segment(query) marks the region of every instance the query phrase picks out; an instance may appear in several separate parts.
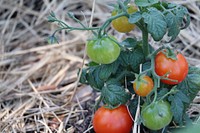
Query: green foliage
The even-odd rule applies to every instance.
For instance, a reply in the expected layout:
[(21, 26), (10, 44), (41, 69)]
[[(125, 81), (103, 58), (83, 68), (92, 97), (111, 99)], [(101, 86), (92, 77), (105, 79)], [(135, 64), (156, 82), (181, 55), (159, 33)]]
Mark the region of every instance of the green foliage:
[(124, 51), (122, 51), (120, 56), (119, 59), (121, 63), (122, 61), (121, 65), (128, 68), (129, 66), (133, 71), (134, 72), (138, 72), (139, 70), (139, 66), (142, 62), (143, 64), (145, 59), (143, 52), (142, 53), (142, 48), (137, 48), (139, 49), (135, 49), (132, 51), (128, 50)]
[(185, 111), (184, 104), (185, 103), (189, 103), (189, 99), (188, 98), (185, 94), (180, 91), (179, 90), (176, 94), (172, 95), (170, 95), (168, 99), (171, 103), (171, 111), (173, 112), (174, 120), (178, 123), (182, 125), (183, 123), (183, 116)]
[(129, 100), (131, 96), (130, 93), (127, 93), (124, 88), (123, 88), (120, 86), (113, 84), (107, 84), (109, 85), (105, 85), (102, 89), (101, 94), (103, 101), (106, 105), (107, 107), (112, 108), (113, 108), (122, 104), (126, 104), (128, 100)]
[(124, 50), (128, 49), (128, 48), (132, 49), (136, 47), (138, 42), (134, 39), (132, 38), (127, 38), (120, 43), (120, 44)]
[(182, 125), (184, 120), (185, 120), (185, 114), (186, 110), (197, 94), (200, 90), (200, 69), (195, 67), (191, 67), (188, 74), (187, 78), (179, 84), (178, 83), (177, 88), (178, 92), (174, 94), (169, 96), (168, 99), (171, 103), (171, 109), (174, 115), (174, 120), (178, 123)]
[(142, 21), (141, 18), (143, 18), (143, 20), (147, 25), (147, 29), (155, 41), (160, 41), (166, 33), (171, 38), (170, 41), (170, 42), (174, 40), (180, 32), (180, 30), (187, 28), (190, 22), (190, 19), (188, 9), (183, 6), (169, 3), (160, 2), (157, 0), (150, 0), (152, 1), (146, 0), (136, 0), (135, 2), (137, 6), (143, 7), (141, 10), (129, 16), (129, 22), (132, 23), (137, 23)]
[(166, 24), (165, 19), (163, 15), (160, 11), (153, 7), (151, 8), (150, 9), (149, 7), (148, 12), (144, 12), (142, 15), (142, 16), (144, 19), (144, 21), (147, 25), (147, 29), (148, 31), (152, 36), (155, 41), (158, 41), (162, 39), (166, 32), (167, 28), (167, 22)]
[(195, 97), (200, 90), (200, 68), (194, 67), (190, 67), (189, 72), (187, 77), (184, 81), (177, 85), (177, 88), (182, 91), (185, 95), (187, 95), (188, 98), (189, 96), (190, 102), (195, 98)]
[(47, 18), (48, 22), (55, 22), (56, 21), (56, 17), (54, 13), (55, 12), (50, 12), (50, 14)]
[[(171, 11), (167, 11), (166, 16), (165, 14), (166, 23), (167, 21), (168, 32), (168, 36), (172, 38), (171, 39), (170, 41), (173, 41), (179, 33), (181, 29), (186, 28), (188, 26), (190, 19), (188, 15), (189, 15), (189, 14), (186, 8), (182, 6), (178, 7), (175, 6), (177, 5), (174, 5), (176, 8)], [(183, 26), (182, 24), (185, 16), (186, 18), (187, 16), (187, 21), (186, 21), (187, 23)]]
[[(126, 101), (127, 103), (127, 95), (124, 91), (124, 87), (123, 89), (120, 84), (125, 84), (124, 81), (125, 76), (129, 76), (132, 77), (131, 80), (134, 80), (134, 73), (132, 72), (138, 72), (140, 64), (145, 62), (145, 56), (144, 56), (140, 40), (139, 42), (131, 38), (128, 38), (123, 41), (120, 44), (123, 50), (122, 50), (120, 55), (116, 61), (110, 64), (97, 64), (92, 62), (88, 64), (88, 66), (82, 70), (82, 73), (80, 78), (80, 82), (89, 85), (96, 90), (101, 91), (104, 98), (104, 102), (109, 105), (112, 106), (117, 106), (120, 104), (124, 103)], [(121, 83), (121, 79), (123, 79), (123, 82)], [(116, 100), (117, 98), (119, 101), (118, 103)], [(110, 95), (105, 95), (107, 93)], [(116, 88), (115, 90), (114, 92), (114, 88)], [(119, 93), (116, 92), (119, 91)], [(131, 81), (126, 81), (129, 82)]]
[(159, 2), (159, 0), (135, 0), (135, 4), (138, 6), (144, 7), (153, 5), (154, 4)]
[[(123, 16), (129, 17), (128, 18), (129, 23), (135, 24), (142, 32), (142, 40), (137, 40), (134, 38), (127, 38), (120, 43), (117, 40), (110, 37), (116, 44), (120, 46), (120, 54), (116, 61), (109, 64), (98, 64), (92, 61), (86, 65), (86, 67), (82, 69), (81, 73), (80, 82), (89, 85), (94, 89), (101, 93), (101, 99), (108, 108), (114, 108), (122, 104), (129, 103), (130, 113), (135, 116), (136, 108), (138, 101), (138, 97), (136, 94), (133, 100), (131, 98), (131, 94), (135, 94), (131, 81), (135, 81), (135, 74), (141, 74), (150, 76), (154, 81), (154, 89), (151, 94), (146, 97), (141, 98), (141, 104), (151, 104), (163, 99), (170, 102), (173, 115), (173, 120), (179, 125), (185, 124), (187, 119), (186, 114), (186, 110), (197, 94), (200, 90), (200, 69), (195, 67), (190, 67), (187, 78), (179, 84), (174, 86), (162, 83), (158, 83), (161, 77), (155, 74), (155, 66), (154, 62), (155, 56), (160, 49), (155, 51), (148, 42), (148, 37), (150, 34), (155, 41), (161, 41), (165, 35), (166, 36), (170, 37), (169, 43), (170, 42), (176, 39), (181, 30), (187, 28), (190, 22), (188, 10), (183, 6), (171, 3), (161, 2), (158, 0), (135, 0), (135, 3), (138, 7), (138, 11), (132, 14), (128, 14), (126, 10), (130, 0), (126, 0), (122, 1), (118, 0), (118, 3), (114, 5), (115, 9), (120, 9), (117, 15), (111, 17), (105, 21), (101, 27), (88, 27), (75, 17), (73, 13), (69, 12), (68, 17), (79, 23), (81, 27), (73, 27), (62, 21), (56, 18), (55, 14), (52, 11), (47, 18), (49, 22), (54, 22), (58, 23), (59, 27), (48, 39), (48, 42), (53, 43), (58, 42), (54, 35), (61, 30), (66, 30), (69, 32), (75, 30), (91, 30), (95, 38), (101, 39), (107, 34), (106, 30), (113, 20)], [(96, 57), (96, 52), (91, 51)], [(140, 70), (140, 66), (142, 63), (142, 70)], [(98, 42), (95, 46), (101, 45)]]
[(139, 21), (142, 17), (141, 13), (140, 12), (136, 12), (130, 15), (128, 20), (130, 24), (131, 23), (134, 24), (138, 22), (139, 22)]

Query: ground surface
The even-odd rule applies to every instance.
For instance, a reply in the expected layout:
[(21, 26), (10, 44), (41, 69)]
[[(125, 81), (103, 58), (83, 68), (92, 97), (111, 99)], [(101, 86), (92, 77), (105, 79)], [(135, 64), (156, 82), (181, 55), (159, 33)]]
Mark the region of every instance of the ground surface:
[[(46, 39), (58, 26), (48, 23), (46, 19), (50, 11), (54, 11), (57, 16), (65, 21), (69, 24), (75, 26), (80, 26), (67, 17), (66, 13), (70, 11), (74, 13), (80, 20), (86, 24), (90, 23), (91, 14), (93, 14), (92, 25), (95, 26), (102, 24), (110, 15), (110, 11), (106, 4), (112, 2), (108, 0), (64, 0), (66, 1), (58, 0), (0, 0), (0, 132), (66, 132), (70, 133), (77, 132), (92, 132), (91, 120), (93, 112), (93, 108), (95, 100), (99, 95), (92, 92), (90, 87), (78, 84), (77, 75), (78, 69), (83, 66), (83, 62), (85, 43), (89, 33), (81, 31), (74, 31), (69, 33), (61, 32), (57, 34), (60, 44), (48, 45)], [(177, 39), (173, 42), (172, 46), (176, 46), (187, 58), (188, 62), (192, 65), (200, 66), (200, 0), (173, 0), (173, 1), (187, 6), (191, 14), (191, 24), (186, 30), (182, 31)], [(200, 111), (200, 96), (197, 96), (188, 112), (191, 117), (198, 118)], [(118, 33), (111, 28), (108, 33), (115, 34), (120, 41), (127, 36), (135, 36), (140, 39), (141, 34), (136, 30), (127, 35)], [(151, 40), (152, 46), (156, 48), (158, 46)], [(93, 8), (95, 13), (91, 13)], [(85, 63), (88, 61), (86, 57)], [(95, 6), (92, 5), (95, 1)]]

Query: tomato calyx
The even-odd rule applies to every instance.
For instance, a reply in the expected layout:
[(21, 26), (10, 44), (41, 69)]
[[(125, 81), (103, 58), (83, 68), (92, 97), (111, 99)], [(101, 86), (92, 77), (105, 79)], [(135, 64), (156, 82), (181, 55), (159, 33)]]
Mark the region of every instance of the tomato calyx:
[(174, 50), (173, 50), (168, 47), (167, 48), (161, 51), (168, 59), (177, 60), (177, 56), (178, 52), (176, 51), (175, 53)]
[(138, 90), (140, 85), (143, 84), (147, 84), (147, 81), (144, 80), (145, 74), (139, 75), (141, 74), (135, 74), (136, 79), (130, 83), (137, 83), (136, 86), (136, 90)]

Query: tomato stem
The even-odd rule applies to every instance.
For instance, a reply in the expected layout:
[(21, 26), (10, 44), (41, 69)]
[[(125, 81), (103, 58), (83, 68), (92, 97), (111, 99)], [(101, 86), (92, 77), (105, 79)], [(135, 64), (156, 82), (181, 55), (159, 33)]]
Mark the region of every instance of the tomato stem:
[(122, 4), (121, 0), (119, 0), (117, 1), (121, 8), (122, 8), (123, 12), (127, 13), (128, 14), (127, 10), (123, 3)]
[(148, 57), (149, 53), (149, 49), (148, 38), (148, 32), (146, 28), (146, 27), (140, 30), (142, 30), (142, 34), (143, 46), (142, 44), (143, 48), (143, 51), (146, 57)]
[(164, 98), (171, 94), (173, 94), (179, 91), (175, 88), (177, 87), (175, 86), (173, 87), (172, 88), (168, 93), (167, 93), (158, 100), (160, 101), (164, 99)]

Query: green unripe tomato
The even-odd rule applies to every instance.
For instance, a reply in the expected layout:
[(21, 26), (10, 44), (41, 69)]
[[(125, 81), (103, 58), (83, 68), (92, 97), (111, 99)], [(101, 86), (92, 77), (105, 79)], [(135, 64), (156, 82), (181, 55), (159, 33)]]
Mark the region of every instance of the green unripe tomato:
[[(116, 40), (113, 36), (106, 36), (99, 39), (98, 37), (98, 39), (90, 40), (87, 42), (86, 49), (88, 57), (93, 61), (100, 64), (109, 64), (115, 61), (118, 57), (120, 53), (120, 48), (117, 43), (113, 41), (114, 40)], [(113, 40), (110, 39), (109, 37), (111, 37)]]
[(144, 126), (145, 126), (150, 129), (153, 130), (159, 130), (163, 128), (169, 124), (172, 120), (173, 115), (172, 114), (171, 110), (170, 109), (170, 104), (166, 101), (158, 101), (148, 106), (144, 106), (142, 109), (141, 114)]

